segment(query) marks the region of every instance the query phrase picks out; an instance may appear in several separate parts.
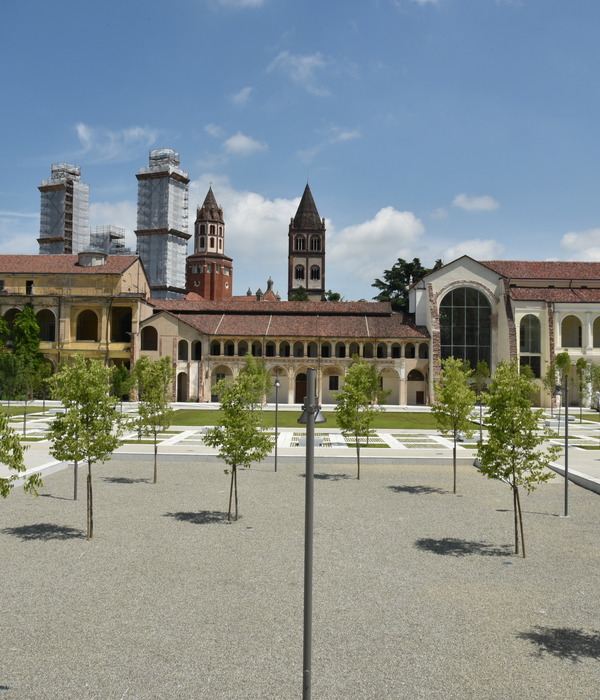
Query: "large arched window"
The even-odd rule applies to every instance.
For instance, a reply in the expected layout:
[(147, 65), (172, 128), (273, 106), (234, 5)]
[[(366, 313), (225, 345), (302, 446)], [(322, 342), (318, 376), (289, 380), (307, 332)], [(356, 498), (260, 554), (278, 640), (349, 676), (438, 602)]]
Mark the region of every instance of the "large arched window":
[(94, 311), (88, 309), (81, 312), (77, 318), (76, 331), (76, 341), (98, 341), (98, 317)]
[(297, 236), (295, 239), (295, 250), (298, 251), (304, 251), (306, 248), (306, 239), (302, 236)]
[(475, 368), (480, 361), (484, 361), (491, 367), (491, 305), (483, 293), (473, 288), (467, 287), (460, 287), (449, 292), (443, 299), (440, 306), (440, 321), (441, 353), (442, 359), (452, 356), (469, 362), (471, 367)]
[(528, 314), (521, 319), (520, 326), (520, 353), (541, 353), (541, 339), (540, 322), (538, 318), (531, 314)]
[(188, 352), (189, 346), (187, 340), (181, 339), (178, 344), (178, 360), (183, 361), (188, 361)]
[(575, 315), (569, 315), (563, 319), (561, 326), (562, 347), (582, 347), (582, 328), (581, 321)]
[(295, 279), (298, 280), (304, 280), (305, 275), (304, 270), (304, 266), (300, 265), (297, 265), (295, 269)]
[(43, 309), (36, 314), (36, 319), (40, 328), (40, 340), (47, 342), (55, 342), (55, 328), (56, 324), (55, 320), (55, 316), (53, 312), (47, 309)]
[(313, 236), (310, 241), (310, 247), (311, 251), (321, 251), (321, 241), (320, 237), (316, 236)]
[(154, 351), (158, 350), (158, 335), (157, 331), (154, 327), (148, 326), (143, 328), (141, 332), (141, 350), (150, 351)]
[(310, 272), (311, 280), (320, 280), (320, 268), (317, 266), (312, 266)]

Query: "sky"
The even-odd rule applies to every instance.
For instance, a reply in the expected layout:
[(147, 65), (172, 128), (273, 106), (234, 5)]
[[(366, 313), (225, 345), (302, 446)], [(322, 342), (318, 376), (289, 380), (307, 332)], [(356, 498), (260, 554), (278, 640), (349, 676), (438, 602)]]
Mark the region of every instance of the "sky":
[(287, 294), (287, 231), (307, 182), (327, 227), (326, 286), (348, 300), (371, 299), (377, 292), (371, 283), (398, 260), (419, 257), (426, 267), (467, 254), (477, 259), (600, 260), (600, 89), (600, 3), (596, 0), (165, 0), (25, 0), (0, 4), (0, 67), (3, 96), (0, 123), (3, 147), (0, 175), (0, 253), (38, 253), (40, 195), (38, 188), (56, 161), (77, 164), (90, 190), (90, 225), (118, 225), (127, 229), (127, 243), (135, 249), (137, 170), (147, 166), (150, 149), (173, 148), (190, 178), (190, 229), (210, 185), (224, 212), (226, 227), (225, 253), (234, 259), (234, 295), (265, 288), (269, 275), (284, 299)]

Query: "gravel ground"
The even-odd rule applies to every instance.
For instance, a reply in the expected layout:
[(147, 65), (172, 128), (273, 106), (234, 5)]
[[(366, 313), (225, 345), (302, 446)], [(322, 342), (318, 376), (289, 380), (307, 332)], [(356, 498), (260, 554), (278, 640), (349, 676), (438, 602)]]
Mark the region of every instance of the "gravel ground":
[[(304, 467), (281, 464), (278, 474), (260, 465), (239, 474), (240, 520), (226, 524), (228, 480), (219, 464), (161, 463), (158, 484), (150, 485), (151, 463), (115, 460), (94, 469), (95, 537), (85, 540), (85, 491), (82, 479), (79, 501), (72, 501), (72, 476), (67, 470), (48, 476), (40, 499), (30, 498), (17, 489), (0, 506), (0, 531), (2, 611), (0, 627), (0, 700), (27, 699), (292, 699), (302, 695)], [(570, 488), (571, 518), (562, 518), (563, 481), (559, 477), (524, 499), (527, 559), (513, 554), (512, 498), (507, 485), (487, 480), (470, 467), (458, 468), (459, 495), (452, 495), (451, 467), (364, 466), (361, 482), (356, 480), (353, 466), (317, 463), (315, 486), (313, 699), (411, 698), (570, 699), (598, 697), (600, 677), (600, 601), (599, 496), (574, 486)]]

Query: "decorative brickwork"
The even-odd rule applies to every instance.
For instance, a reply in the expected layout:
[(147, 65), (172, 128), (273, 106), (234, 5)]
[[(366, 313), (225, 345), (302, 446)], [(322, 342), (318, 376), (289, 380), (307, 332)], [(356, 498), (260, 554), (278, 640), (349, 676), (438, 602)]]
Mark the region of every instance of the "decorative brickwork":
[(441, 364), (437, 361), (441, 356), (441, 341), (439, 321), (439, 314), (437, 300), (439, 295), (435, 295), (431, 284), (428, 284), (428, 292), (431, 323), (430, 329), (431, 337), (431, 350), (430, 355), (431, 373), (432, 381), (435, 383), (439, 378), (441, 370)]
[(504, 296), (505, 300), (505, 305), (507, 320), (507, 325), (509, 344), (509, 360), (516, 360), (518, 356), (517, 337), (517, 332), (511, 300), (507, 292), (506, 287), (507, 281), (504, 279), (505, 292)]

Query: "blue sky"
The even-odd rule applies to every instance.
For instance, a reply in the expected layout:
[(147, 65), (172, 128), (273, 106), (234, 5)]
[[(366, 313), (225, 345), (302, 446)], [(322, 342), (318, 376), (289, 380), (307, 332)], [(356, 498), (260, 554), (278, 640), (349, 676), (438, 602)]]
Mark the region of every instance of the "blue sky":
[(49, 177), (52, 162), (78, 163), (90, 188), (90, 225), (123, 225), (133, 246), (137, 195), (136, 171), (147, 165), (149, 149), (168, 147), (180, 152), (182, 168), (190, 174), (190, 226), (210, 184), (226, 216), (226, 253), (234, 258), (234, 294), (265, 287), (269, 274), (284, 297), (287, 283), (287, 230), (307, 180), (328, 230), (326, 286), (350, 299), (373, 297), (372, 281), (399, 258), (419, 257), (428, 266), (441, 257), (446, 263), (465, 252), (476, 258), (600, 260), (599, 133), (600, 4), (595, 0), (138, 0), (23, 0), (1, 5), (0, 23), (4, 30), (0, 50), (4, 106), (0, 113), (3, 153), (0, 175), (0, 253), (38, 253), (40, 181)]

